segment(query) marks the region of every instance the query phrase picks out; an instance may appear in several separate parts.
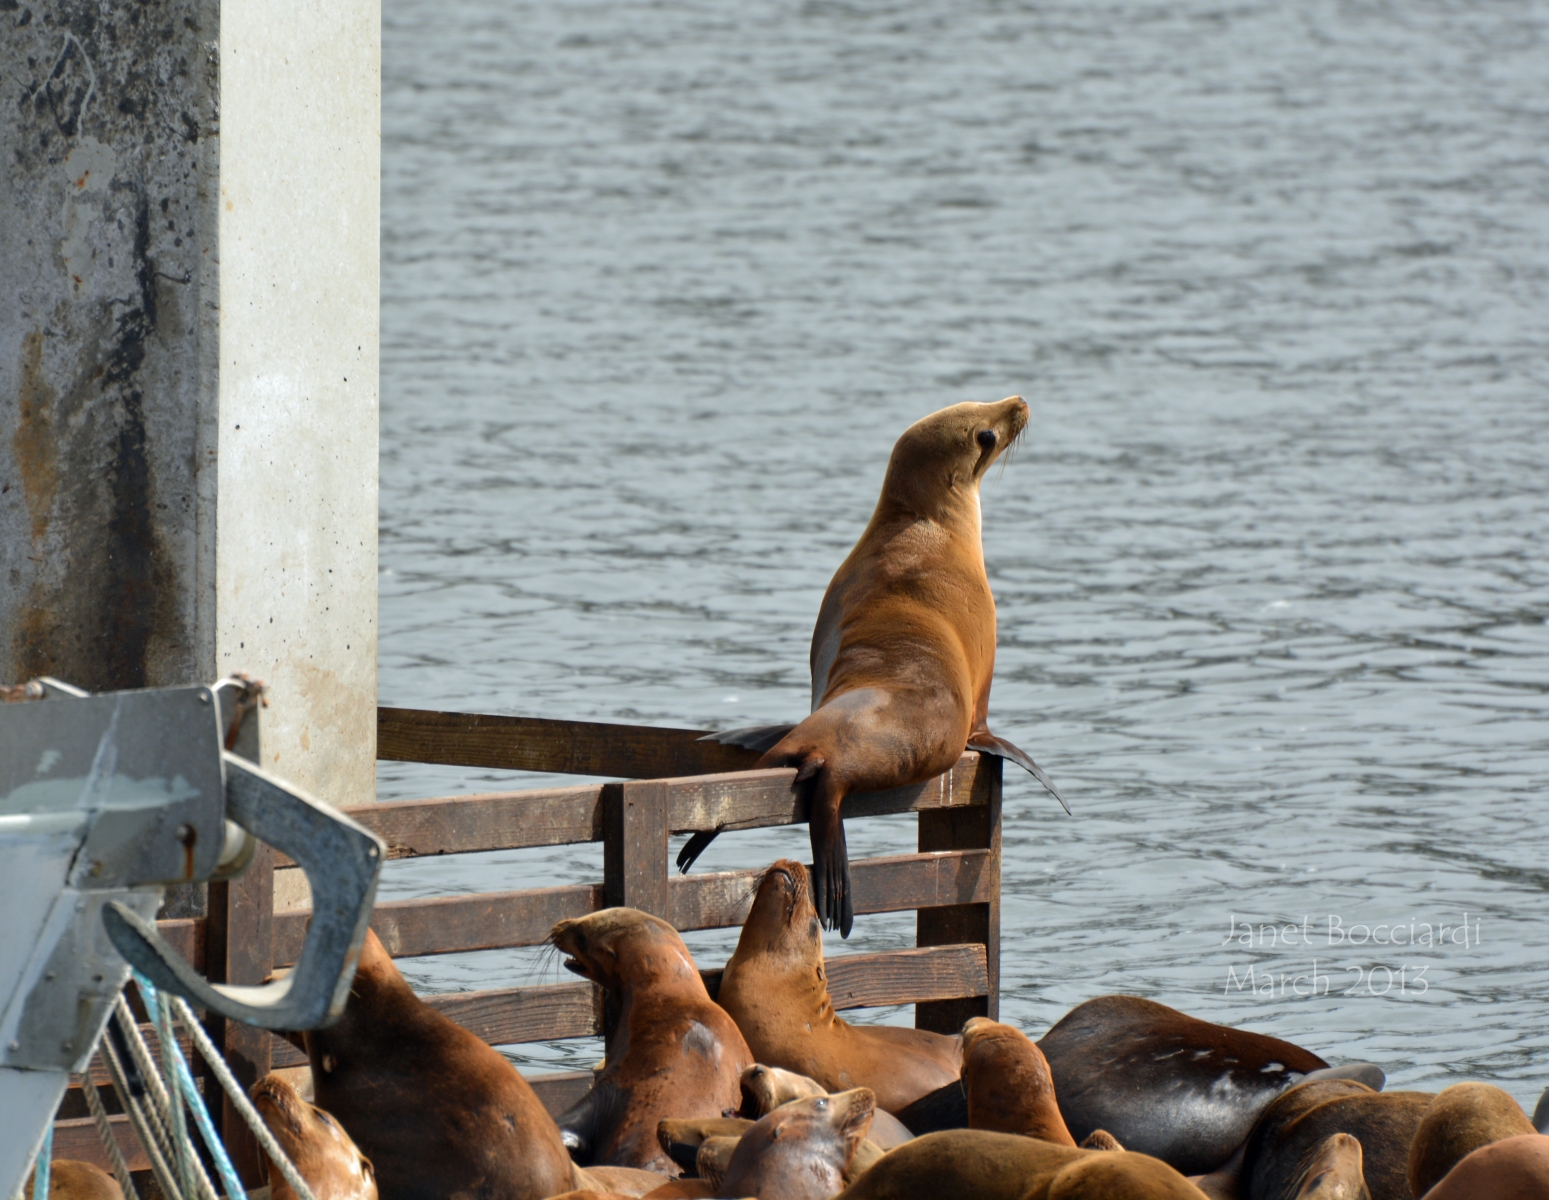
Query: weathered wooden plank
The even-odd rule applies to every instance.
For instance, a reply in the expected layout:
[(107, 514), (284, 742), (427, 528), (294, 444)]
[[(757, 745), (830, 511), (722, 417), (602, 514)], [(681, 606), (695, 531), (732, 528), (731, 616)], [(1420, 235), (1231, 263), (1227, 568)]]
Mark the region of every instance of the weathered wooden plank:
[[(605, 906), (602, 884), (379, 903), (370, 922), (394, 958), (541, 945), (557, 921), (582, 916)], [(988, 850), (969, 850), (898, 856), (857, 861), (851, 868), (857, 913), (898, 911), (935, 906), (985, 903), (991, 894), (993, 873)], [(679, 930), (731, 927), (744, 922), (763, 868), (664, 878), (668, 898), (662, 914)], [(310, 909), (274, 914), (275, 966), (292, 966), (300, 953)], [(636, 894), (634, 906), (649, 909)]]
[[(715, 829), (731, 830), (801, 823), (807, 821), (807, 803), (793, 787), (795, 771), (783, 768), (662, 780), (669, 788), (670, 820), (673, 833)], [(843, 816), (854, 818), (985, 803), (982, 787), (975, 787), (981, 768), (978, 753), (965, 754), (951, 771), (925, 782), (880, 792), (851, 795), (844, 801)]]
[(475, 767), (642, 779), (741, 770), (752, 766), (760, 755), (740, 748), (697, 740), (710, 731), (395, 708), (378, 708), (378, 755), (380, 759)]
[(551, 1115), (557, 1117), (561, 1115), (588, 1092), (596, 1079), (593, 1071), (578, 1071), (529, 1076), (528, 1082)]
[[(411, 957), (542, 944), (557, 921), (580, 916), (604, 907), (601, 883), (509, 892), (378, 903), (375, 907), (370, 924), (393, 957)], [(277, 966), (293, 966), (300, 954), (311, 909), (300, 909), (274, 914), (275, 959)]]
[[(599, 990), (589, 982), (569, 983), (424, 996), (423, 1000), (490, 1044), (501, 1045), (595, 1035), (601, 1030)], [(307, 1060), (299, 1049), (275, 1035), (271, 1039), (275, 1067), (303, 1066)]]
[[(857, 861), (851, 865), (855, 912), (877, 913), (946, 905), (984, 903), (989, 897), (994, 874), (987, 850), (972, 850), (884, 857)], [(766, 868), (677, 877), (671, 881), (669, 920), (680, 931), (742, 925), (750, 910), (756, 887)]]
[[(389, 859), (601, 841), (604, 836), (603, 784), (562, 788), (473, 794), (348, 806), (341, 811), (381, 836), (387, 842)], [(292, 860), (277, 855), (277, 866), (294, 866)]]
[[(90, 1162), (111, 1174), (113, 1168), (96, 1128), (94, 1120), (90, 1116), (82, 1118), (71, 1118), (56, 1121), (54, 1127), (53, 1158)], [(114, 1137), (133, 1171), (149, 1169), (150, 1164), (126, 1116), (118, 1115), (109, 1118)]]
[(206, 938), (207, 922), (205, 917), (160, 920), (156, 923), (158, 931), (166, 942), (191, 965), (196, 972), (203, 974), (206, 970)]

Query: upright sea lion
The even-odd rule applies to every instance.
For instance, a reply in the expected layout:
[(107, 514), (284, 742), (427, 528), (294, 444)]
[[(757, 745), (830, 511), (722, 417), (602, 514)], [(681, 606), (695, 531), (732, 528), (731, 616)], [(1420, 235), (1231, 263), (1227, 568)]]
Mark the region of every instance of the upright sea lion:
[(967, 1100), (969, 1128), (1031, 1136), (1057, 1145), (1076, 1146), (1060, 1112), (1048, 1063), (1035, 1044), (1014, 1027), (984, 1018), (973, 1018), (963, 1028), (963, 1082)]
[[(987, 712), (996, 645), (995, 607), (983, 562), (979, 486), (990, 465), (1019, 437), (1028, 423), (1028, 406), (1016, 396), (992, 404), (962, 403), (927, 416), (905, 431), (893, 448), (878, 504), (861, 538), (834, 576), (822, 602), (811, 645), (812, 712), (801, 724), (733, 730), (710, 737), (764, 752), (758, 767), (794, 767), (809, 804), (809, 829), (814, 862), (815, 908), (824, 925), (848, 937), (854, 918), (841, 806), (845, 796), (922, 782), (952, 768), (967, 747), (1011, 758), (1029, 770), (1057, 797), (1054, 786), (1026, 753), (988, 731)], [(716, 834), (705, 830), (690, 838), (677, 863), (685, 872)]]
[(1500, 1088), (1485, 1083), (1471, 1082), (1447, 1087), (1435, 1097), (1414, 1135), (1407, 1163), (1407, 1179), (1413, 1196), (1421, 1197), (1466, 1156), (1481, 1147), (1506, 1138), (1536, 1133), (1532, 1123), (1513, 1097)]
[(1424, 1194), (1424, 1200), (1542, 1200), (1549, 1195), (1549, 1137), (1537, 1133), (1517, 1136), (1492, 1143), (1474, 1151), (1460, 1162), (1432, 1189)]
[(715, 1196), (731, 1198), (755, 1196), (762, 1200), (828, 1200), (842, 1190), (853, 1161), (869, 1130), (876, 1099), (866, 1087), (839, 1093), (800, 1099), (781, 1106), (757, 1122), (738, 1141), (722, 1179), (708, 1181), (717, 1184)]
[[(377, 1200), (378, 1192), (373, 1166), (331, 1114), (305, 1101), (294, 1087), (277, 1075), (271, 1073), (255, 1083), (249, 1093), (260, 1116), (317, 1200)], [(271, 1161), (268, 1172), (271, 1200), (296, 1200), (295, 1193), (281, 1171)]]
[(1280, 1200), (1294, 1194), (1293, 1187), (1310, 1155), (1331, 1135), (1346, 1132), (1359, 1140), (1363, 1154), (1363, 1175), (1373, 1200), (1412, 1200), (1407, 1175), (1410, 1146), (1435, 1095), (1415, 1092), (1377, 1092), (1354, 1080), (1322, 1079), (1297, 1084), (1278, 1097), (1260, 1114), (1243, 1146), (1243, 1164), (1239, 1176), (1240, 1200)]
[[(122, 1189), (116, 1178), (93, 1164), (78, 1160), (50, 1159), (48, 1200), (123, 1200)], [(35, 1176), (28, 1177), (24, 1195), (27, 1200), (33, 1199)]]
[(757, 1061), (809, 1076), (831, 1093), (862, 1086), (873, 1090), (879, 1106), (890, 1113), (958, 1077), (961, 1065), (960, 1039), (927, 1031), (894, 1027), (850, 1025), (835, 1014), (824, 974), (821, 931), (811, 899), (806, 868), (792, 860), (779, 860), (764, 873), (734, 954), (725, 967), (717, 1000), (738, 1025)]
[(660, 918), (629, 908), (612, 908), (556, 924), (549, 940), (567, 956), (566, 968), (601, 985), (618, 1007), (619, 1019), (606, 1048), (606, 1066), (587, 1095), (559, 1118), (560, 1127), (577, 1137), (587, 1163), (642, 1168), (673, 1176), (680, 1170), (657, 1142), (658, 1123), (667, 1118), (717, 1117), (740, 1104), (739, 1076), (754, 1060), (734, 1020), (710, 998), (695, 963), (675, 928)]
[(842, 1200), (935, 1200), (939, 1197), (971, 1197), (975, 1200), (1203, 1200), (1203, 1194), (1180, 1174), (1157, 1159), (1126, 1151), (1083, 1150), (1016, 1135), (964, 1129), (928, 1134), (895, 1149), (841, 1193)]
[(422, 1001), (412, 991), (373, 932), (368, 932), (344, 1015), (332, 1026), (305, 1034), (317, 1105), (334, 1116), (374, 1165), (381, 1200), (442, 1200), (457, 1193), (497, 1196), (504, 1200), (541, 1200), (580, 1183), (555, 1123), (525, 1080), (503, 1055)]

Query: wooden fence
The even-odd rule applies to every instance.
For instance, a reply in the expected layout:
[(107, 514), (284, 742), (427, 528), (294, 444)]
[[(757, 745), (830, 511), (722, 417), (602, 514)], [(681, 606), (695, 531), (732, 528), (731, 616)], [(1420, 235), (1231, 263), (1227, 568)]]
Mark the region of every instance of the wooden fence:
[[(603, 842), (604, 877), (595, 883), (378, 903), (371, 924), (395, 958), (540, 945), (557, 920), (626, 904), (661, 916), (683, 931), (738, 926), (745, 920), (762, 861), (742, 870), (678, 876), (668, 860), (669, 835), (717, 828), (729, 831), (806, 822), (805, 806), (793, 788), (794, 770), (748, 770), (757, 754), (699, 739), (701, 731), (384, 708), (378, 712), (378, 754), (384, 760), (610, 777), (623, 781), (354, 806), (343, 811), (385, 838), (391, 859)], [(1000, 759), (968, 752), (947, 775), (908, 788), (851, 797), (843, 809), (847, 819), (918, 812), (918, 854), (853, 860), (854, 910), (859, 914), (917, 910), (916, 948), (879, 953), (838, 954), (838, 939), (828, 940), (828, 984), (837, 1010), (914, 1003), (916, 1026), (954, 1033), (970, 1015), (998, 1015), (1001, 788)], [(244, 878), (210, 888), (206, 916), (161, 922), (162, 933), (208, 978), (226, 983), (258, 983), (299, 956), (308, 911), (273, 911), (274, 873), (292, 867), (285, 858), (264, 850)], [(425, 999), (491, 1044), (504, 1045), (597, 1035), (607, 1030), (600, 989), (588, 981), (429, 996)], [(208, 1028), (241, 1081), (248, 1085), (270, 1070), (305, 1064), (303, 1053), (275, 1034), (214, 1020)], [(55, 1156), (108, 1163), (78, 1087), (72, 1087), (56, 1123)], [(229, 1103), (218, 1117), (238, 1168), (251, 1185), (261, 1181), (256, 1149)], [(556, 1114), (586, 1091), (591, 1072), (568, 1072), (530, 1079), (545, 1104)], [(115, 1133), (136, 1171), (148, 1164), (124, 1117), (116, 1116)], [(720, 969), (703, 971), (712, 996), (719, 985)], [(93, 1079), (105, 1084), (107, 1071), (93, 1059)]]

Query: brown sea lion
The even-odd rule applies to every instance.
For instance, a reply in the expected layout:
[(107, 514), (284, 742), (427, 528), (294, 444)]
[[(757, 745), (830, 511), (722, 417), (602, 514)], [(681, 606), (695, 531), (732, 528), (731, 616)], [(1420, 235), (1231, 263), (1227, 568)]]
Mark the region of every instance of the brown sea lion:
[(1474, 1151), (1457, 1164), (1438, 1184), (1424, 1195), (1424, 1200), (1545, 1200), (1549, 1195), (1549, 1136), (1534, 1133), (1521, 1135), (1495, 1142)]
[(963, 1027), (963, 1083), (968, 1102), (968, 1127), (1037, 1138), (1058, 1145), (1077, 1145), (1061, 1116), (1048, 1063), (1035, 1044), (1014, 1027), (984, 1018), (973, 1018)]
[(841, 1193), (842, 1200), (935, 1200), (939, 1197), (971, 1197), (975, 1200), (1202, 1200), (1202, 1194), (1180, 1174), (1155, 1158), (1126, 1151), (1083, 1150), (1012, 1134), (962, 1129), (924, 1135), (892, 1151)]
[[(123, 1200), (122, 1189), (116, 1178), (93, 1164), (77, 1160), (50, 1159), (48, 1200)], [(26, 1200), (32, 1200), (35, 1174), (27, 1180), (25, 1191)]]
[(736, 1022), (757, 1061), (809, 1076), (831, 1094), (855, 1087), (870, 1087), (882, 1109), (893, 1112), (934, 1089), (957, 1079), (961, 1066), (960, 1039), (927, 1031), (894, 1027), (851, 1025), (836, 1016), (826, 985), (820, 927), (812, 903), (806, 868), (792, 860), (779, 860), (764, 873), (734, 953), (724, 970), (717, 1000)]
[(1080, 1148), (1110, 1151), (1123, 1150), (1124, 1148), (1120, 1142), (1105, 1130), (1098, 1129), (1094, 1131), (1079, 1143)]
[(1451, 1086), (1439, 1093), (1429, 1107), (1414, 1136), (1407, 1163), (1407, 1177), (1412, 1196), (1421, 1197), (1466, 1156), (1481, 1147), (1506, 1138), (1536, 1133), (1532, 1123), (1515, 1099), (1498, 1087), (1484, 1083), (1472, 1082)]
[(755, 1196), (762, 1200), (827, 1200), (841, 1192), (854, 1158), (869, 1129), (876, 1100), (868, 1088), (857, 1088), (836, 1094), (810, 1097), (783, 1105), (761, 1119), (739, 1139), (714, 1195), (729, 1198)]
[(740, 1104), (739, 1076), (754, 1060), (735, 1022), (709, 996), (692, 957), (675, 929), (662, 919), (630, 908), (612, 908), (556, 924), (549, 940), (567, 956), (566, 968), (601, 985), (618, 1008), (619, 1019), (606, 1048), (606, 1065), (589, 1093), (558, 1119), (560, 1127), (575, 1138), (585, 1165), (628, 1166), (676, 1176), (681, 1168), (665, 1154), (657, 1138), (658, 1124), (666, 1118), (716, 1117)]
[(539, 1200), (576, 1186), (578, 1180), (556, 1124), (525, 1080), (503, 1055), (416, 997), (373, 932), (368, 932), (344, 1015), (333, 1026), (305, 1034), (317, 1106), (331, 1113), (373, 1164), (381, 1200), (442, 1200), (456, 1193), (497, 1196), (504, 1200)]
[[(250, 1091), (254, 1106), (317, 1200), (376, 1200), (378, 1193), (374, 1167), (331, 1114), (305, 1101), (297, 1090), (284, 1079), (271, 1073), (255, 1083)], [(272, 1200), (295, 1200), (295, 1193), (283, 1174), (270, 1162), (268, 1172)]]
[(1359, 1140), (1363, 1155), (1363, 1175), (1373, 1200), (1411, 1200), (1407, 1171), (1411, 1142), (1435, 1096), (1417, 1092), (1377, 1092), (1354, 1080), (1324, 1079), (1301, 1083), (1276, 1098), (1259, 1116), (1243, 1146), (1243, 1162), (1238, 1184), (1241, 1200), (1281, 1200), (1295, 1194), (1296, 1183), (1319, 1146), (1334, 1133), (1347, 1133)]
[[(845, 796), (921, 782), (952, 768), (967, 747), (1011, 758), (1032, 772), (1057, 797), (1054, 786), (1028, 755), (987, 729), (987, 711), (996, 647), (995, 609), (982, 555), (980, 484), (989, 467), (1017, 440), (1029, 421), (1026, 402), (1016, 396), (991, 404), (962, 403), (926, 416), (905, 431), (893, 448), (878, 504), (861, 538), (834, 576), (823, 599), (811, 644), (812, 714), (799, 724), (728, 731), (711, 738), (763, 751), (760, 768), (792, 767), (808, 801), (815, 909), (823, 924), (847, 937), (854, 921), (842, 808)], [(685, 872), (716, 834), (706, 830), (692, 836), (677, 859)]]
[(697, 1159), (700, 1146), (709, 1139), (723, 1137), (738, 1138), (755, 1123), (755, 1118), (735, 1117), (668, 1119), (659, 1122), (657, 1133), (659, 1144), (670, 1159), (691, 1176), (697, 1174)]
[[(756, 1120), (784, 1104), (800, 1099), (829, 1094), (817, 1081), (792, 1071), (757, 1063), (742, 1073), (741, 1082), (743, 1100), (738, 1116)], [(873, 1113), (871, 1128), (868, 1140), (885, 1151), (911, 1139), (913, 1135), (898, 1119), (879, 1107)]]
[(590, 1188), (597, 1192), (635, 1197), (644, 1196), (667, 1182), (666, 1177), (656, 1172), (622, 1167), (596, 1166), (577, 1170), (581, 1189)]
[(1349, 1133), (1335, 1133), (1326, 1139), (1312, 1152), (1295, 1183), (1294, 1200), (1370, 1200), (1370, 1194), (1364, 1178), (1363, 1153), (1359, 1140)]

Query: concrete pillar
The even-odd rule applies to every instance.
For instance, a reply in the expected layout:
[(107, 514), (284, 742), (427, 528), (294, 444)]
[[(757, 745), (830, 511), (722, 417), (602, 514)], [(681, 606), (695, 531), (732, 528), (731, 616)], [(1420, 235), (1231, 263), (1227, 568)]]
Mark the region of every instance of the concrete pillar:
[(374, 797), (375, 733), (380, 0), (149, 0), (105, 6), (94, 0), (0, 0), (0, 345), (0, 682), (50, 673), (93, 690), (205, 681), (238, 669), (263, 678), (272, 688), (264, 723), (264, 764), (336, 804)]

